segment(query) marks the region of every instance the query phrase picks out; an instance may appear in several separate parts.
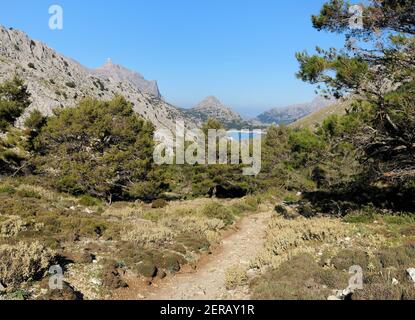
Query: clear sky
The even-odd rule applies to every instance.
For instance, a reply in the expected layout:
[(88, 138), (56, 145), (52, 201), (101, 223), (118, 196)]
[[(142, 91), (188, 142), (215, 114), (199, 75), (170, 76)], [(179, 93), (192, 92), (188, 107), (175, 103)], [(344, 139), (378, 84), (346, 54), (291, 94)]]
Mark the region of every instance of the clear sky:
[[(318, 12), (325, 0), (295, 0), (289, 1), (269, 0), (85, 0), (16, 0), (2, 2), (0, 8), (0, 24), (25, 31), (32, 37), (45, 43), (59, 52), (80, 62), (89, 67), (97, 67), (110, 57), (116, 63), (138, 71), (150, 80), (157, 80), (162, 94), (167, 101), (182, 107), (191, 107), (208, 95), (214, 95), (227, 105), (246, 115), (255, 115), (270, 108), (308, 101), (314, 97), (314, 88), (294, 78), (299, 66), (294, 56), (296, 52), (306, 49), (312, 51), (317, 44), (322, 47), (341, 46), (344, 40), (338, 36), (316, 31), (312, 28), (310, 15)], [(62, 31), (48, 29), (49, 7), (53, 4), (61, 5), (64, 11), (64, 27)]]

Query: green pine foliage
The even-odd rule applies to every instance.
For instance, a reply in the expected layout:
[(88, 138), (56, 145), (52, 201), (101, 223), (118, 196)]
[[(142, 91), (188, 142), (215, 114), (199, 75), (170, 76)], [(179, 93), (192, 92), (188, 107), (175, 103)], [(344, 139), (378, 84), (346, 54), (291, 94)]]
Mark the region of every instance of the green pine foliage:
[(5, 131), (12, 126), (13, 126), (16, 119), (20, 117), (25, 110), (30, 104), (30, 95), (27, 90), (27, 88), (24, 84), (23, 80), (18, 77), (19, 76), (14, 76), (12, 79), (7, 81), (0, 85), (0, 132)]
[(93, 99), (86, 99), (80, 102), (77, 107), (58, 111), (55, 116), (49, 118), (46, 125), (42, 129), (35, 143), (38, 154), (35, 161), (40, 173), (48, 177), (52, 183), (58, 190), (78, 195), (85, 194), (111, 201), (115, 199), (122, 199), (130, 197), (146, 199), (154, 197), (157, 193), (157, 179), (152, 176), (153, 164), (152, 156), (153, 148), (153, 128), (152, 124), (142, 119), (134, 112), (131, 104), (118, 95), (110, 101), (100, 101)]

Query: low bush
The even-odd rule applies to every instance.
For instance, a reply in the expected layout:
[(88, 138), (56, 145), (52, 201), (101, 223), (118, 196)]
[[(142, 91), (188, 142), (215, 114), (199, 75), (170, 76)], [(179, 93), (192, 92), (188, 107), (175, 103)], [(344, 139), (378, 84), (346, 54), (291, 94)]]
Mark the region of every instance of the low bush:
[[(270, 270), (258, 279), (254, 279), (251, 284), (251, 288), (254, 299), (269, 300), (325, 300), (330, 292), (327, 286), (328, 281), (324, 280), (324, 285), (317, 276), (321, 270), (312, 256), (307, 254), (297, 256), (282, 264), (276, 269)], [(334, 290), (339, 288), (329, 288)]]
[(74, 289), (68, 282), (64, 281), (62, 285), (62, 289), (52, 289), (54, 290), (46, 289), (48, 290), (46, 294), (41, 295), (37, 300), (52, 301), (68, 301), (83, 300), (83, 295), (79, 292)]
[(65, 85), (70, 88), (76, 88), (76, 84), (73, 82), (66, 82)]
[(217, 202), (206, 205), (202, 210), (202, 214), (207, 217), (210, 218), (214, 218), (219, 219), (224, 221), (225, 225), (230, 225), (234, 222), (235, 218), (230, 209), (223, 205), (218, 202)]
[(225, 285), (227, 290), (232, 290), (245, 285), (248, 283), (248, 278), (246, 273), (246, 269), (240, 266), (235, 266), (230, 268), (226, 271), (225, 278)]
[(164, 208), (168, 205), (168, 202), (166, 200), (162, 199), (157, 199), (153, 201), (151, 206), (153, 209), (157, 209)]
[(102, 202), (100, 200), (90, 196), (86, 195), (83, 195), (79, 200), (79, 204), (84, 206), (91, 207), (97, 206), (101, 205)]
[(332, 260), (332, 265), (338, 270), (342, 270), (347, 271), (353, 266), (359, 266), (363, 268), (363, 270), (367, 270), (369, 262), (369, 258), (366, 252), (359, 250), (348, 249), (340, 251)]
[(106, 260), (104, 264), (101, 276), (103, 285), (107, 288), (112, 290), (122, 288), (128, 287), (127, 283), (126, 282), (122, 280), (121, 276), (118, 270), (118, 265), (115, 261), (111, 260)]
[(20, 189), (17, 191), (17, 195), (23, 198), (30, 198), (41, 199), (41, 195), (37, 192), (33, 190)]
[(39, 280), (44, 276), (50, 265), (54, 263), (56, 258), (56, 253), (40, 244), (37, 242), (33, 242), (29, 244), (20, 241), (17, 245), (4, 245), (0, 246), (0, 282), (5, 286), (7, 291), (17, 290), (25, 282), (32, 280)]

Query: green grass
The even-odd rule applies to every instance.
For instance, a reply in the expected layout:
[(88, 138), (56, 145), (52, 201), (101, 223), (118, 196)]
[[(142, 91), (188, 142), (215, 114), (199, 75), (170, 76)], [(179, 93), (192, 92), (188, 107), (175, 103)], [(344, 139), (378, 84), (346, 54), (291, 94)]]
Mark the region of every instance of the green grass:
[(14, 194), (16, 191), (17, 190), (13, 187), (9, 185), (1, 185), (0, 188), (0, 195), (1, 193), (8, 194)]
[(375, 217), (371, 214), (363, 214), (353, 213), (345, 216), (343, 219), (344, 222), (354, 224), (367, 224), (372, 223), (375, 221)]
[(85, 195), (79, 198), (79, 204), (85, 206), (89, 207), (100, 206), (102, 203), (102, 201), (93, 197), (86, 195)]

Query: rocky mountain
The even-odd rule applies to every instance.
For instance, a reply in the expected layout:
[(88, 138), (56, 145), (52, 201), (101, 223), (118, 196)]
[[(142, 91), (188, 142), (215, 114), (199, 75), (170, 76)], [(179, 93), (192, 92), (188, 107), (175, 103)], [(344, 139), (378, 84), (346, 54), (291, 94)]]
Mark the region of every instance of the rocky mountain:
[(184, 120), (188, 126), (194, 126), (193, 122), (179, 109), (165, 102), (161, 97), (156, 82), (147, 81), (140, 74), (109, 62), (100, 68), (92, 70), (69, 58), (65, 57), (46, 45), (30, 38), (23, 32), (11, 28), (7, 29), (0, 25), (0, 81), (8, 80), (13, 74), (18, 74), (26, 83), (31, 94), (32, 104), (25, 114), (36, 108), (46, 115), (51, 115), (54, 109), (74, 106), (82, 97), (93, 97), (103, 99), (110, 99), (116, 94), (121, 94), (134, 105), (134, 110), (143, 117), (149, 120), (157, 127), (175, 128), (175, 120)]
[(227, 129), (235, 129), (242, 128), (246, 123), (242, 117), (238, 113), (234, 112), (231, 108), (227, 107), (220, 102), (217, 98), (213, 96), (209, 96), (202, 101), (193, 108), (191, 109), (182, 109), (185, 114), (200, 126), (210, 118), (216, 119), (222, 123)]
[(123, 83), (127, 82), (132, 84), (143, 92), (153, 95), (154, 97), (161, 98), (161, 95), (159, 91), (158, 85), (156, 81), (148, 81), (140, 74), (134, 71), (132, 71), (120, 65), (114, 64), (111, 59), (109, 59), (103, 66), (96, 69), (91, 69), (90, 73), (101, 78), (106, 78), (110, 79), (113, 83)]
[(333, 99), (326, 99), (322, 97), (316, 97), (312, 102), (294, 105), (286, 107), (273, 109), (259, 115), (255, 120), (261, 123), (268, 124), (290, 124), (315, 112), (327, 107), (337, 102)]

